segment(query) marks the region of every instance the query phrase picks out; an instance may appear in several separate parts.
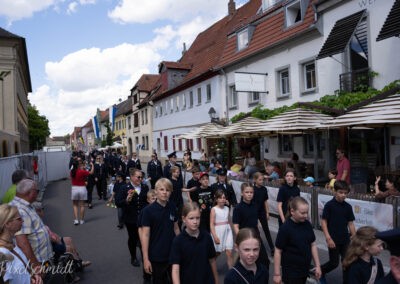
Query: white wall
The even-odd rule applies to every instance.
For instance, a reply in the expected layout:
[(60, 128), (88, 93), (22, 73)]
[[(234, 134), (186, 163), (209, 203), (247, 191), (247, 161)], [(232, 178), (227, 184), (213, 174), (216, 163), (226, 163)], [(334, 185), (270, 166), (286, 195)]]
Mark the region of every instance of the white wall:
[[(208, 113), (211, 107), (215, 109), (218, 117), (223, 118), (225, 111), (225, 104), (223, 104), (225, 91), (225, 85), (222, 85), (223, 80), (218, 75), (211, 78), (182, 91), (154, 103), (153, 112), (153, 147), (157, 149), (157, 138), (161, 138), (161, 151), (159, 157), (165, 158), (168, 153), (174, 151), (172, 139), (173, 135), (177, 135), (184, 134), (202, 125), (210, 122), (210, 118)], [(200, 157), (198, 146), (195, 138), (193, 147), (192, 158), (196, 159)], [(211, 84), (211, 101), (206, 102), (206, 88), (207, 84)], [(202, 88), (202, 95), (201, 104), (197, 104), (197, 89)], [(155, 116), (155, 108), (159, 108), (163, 104), (163, 113), (161, 117), (158, 109), (158, 117)], [(168, 136), (168, 151), (164, 151), (164, 136)], [(189, 98), (190, 91), (193, 91), (193, 107), (190, 107)], [(186, 108), (183, 110), (182, 97), (185, 93), (186, 101)], [(176, 97), (179, 96), (179, 110), (176, 112)], [(171, 98), (173, 101), (173, 112), (171, 113), (170, 108)], [(182, 149), (186, 150), (186, 144), (182, 143)], [(182, 153), (178, 151), (178, 158), (182, 158)], [(178, 141), (175, 141), (176, 147), (178, 149)], [(166, 109), (166, 103), (168, 106)]]

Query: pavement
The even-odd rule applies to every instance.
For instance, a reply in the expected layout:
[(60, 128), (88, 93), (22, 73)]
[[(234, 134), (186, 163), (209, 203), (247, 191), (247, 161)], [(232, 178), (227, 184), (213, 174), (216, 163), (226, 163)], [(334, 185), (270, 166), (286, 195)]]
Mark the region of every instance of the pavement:
[[(43, 202), (45, 209), (45, 223), (55, 232), (62, 236), (71, 236), (81, 256), (85, 260), (90, 260), (93, 264), (86, 268), (84, 272), (80, 274), (81, 279), (79, 283), (106, 283), (142, 283), (142, 267), (138, 268), (131, 266), (130, 261), (130, 257), (127, 245), (127, 233), (126, 229), (118, 230), (117, 226), (117, 209), (106, 206), (106, 201), (97, 199), (96, 191), (94, 191), (93, 202), (94, 208), (86, 210), (85, 224), (76, 226), (73, 223), (72, 203), (70, 199), (71, 184), (69, 180), (65, 179), (48, 184), (43, 197)], [(327, 261), (328, 255), (325, 240), (321, 231), (315, 230), (321, 263)], [(227, 271), (226, 259), (222, 254), (217, 260), (217, 264), (220, 281), (222, 284), (224, 275)], [(341, 269), (338, 268), (327, 275), (327, 279), (328, 283), (342, 283)], [(272, 217), (269, 222), (272, 238), (275, 239), (278, 228), (277, 219)], [(385, 250), (379, 257), (382, 261), (386, 271), (389, 271), (389, 253)], [(270, 276), (273, 276), (273, 266), (271, 263), (270, 268)], [(138, 251), (138, 258), (140, 258), (139, 249)], [(272, 277), (270, 277), (270, 283), (272, 283)]]

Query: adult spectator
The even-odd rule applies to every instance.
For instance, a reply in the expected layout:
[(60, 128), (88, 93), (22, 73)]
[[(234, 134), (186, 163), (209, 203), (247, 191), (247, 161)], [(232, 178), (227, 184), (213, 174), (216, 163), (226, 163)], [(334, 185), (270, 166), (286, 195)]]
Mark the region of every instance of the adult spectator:
[(40, 217), (37, 214), (35, 210), (31, 205), (36, 200), (38, 193), (36, 182), (29, 179), (24, 179), (18, 183), (16, 190), (16, 195), (14, 199), (10, 204), (12, 206), (16, 206), (23, 221), (21, 229), (15, 234), (16, 245), (20, 248), (27, 258), (34, 270), (39, 269), (42, 265), (46, 266), (50, 264), (50, 260), (53, 255), (53, 252), (50, 237), (46, 228)]
[(6, 192), (2, 199), (2, 204), (11, 202), (14, 198), (16, 194), (16, 187), (19, 182), (24, 179), (28, 177), (28, 175), (26, 171), (21, 169), (17, 169), (19, 170), (14, 171), (11, 178), (12, 182), (12, 184), (8, 190)]
[(7, 204), (2, 204), (0, 207), (0, 253), (4, 254), (10, 258), (6, 265), (6, 271), (2, 278), (7, 283), (14, 284), (19, 284), (42, 283), (42, 280), (39, 274), (33, 274), (31, 283), (31, 269), (29, 265), (28, 260), (23, 251), (18, 246), (13, 243), (13, 238), (16, 232), (21, 229), (23, 221), (18, 211), (17, 207), (11, 206)]
[(151, 187), (154, 189), (156, 181), (162, 177), (163, 177), (163, 172), (161, 163), (158, 159), (156, 154), (154, 152), (151, 156), (151, 160), (152, 161), (148, 162), (147, 169), (147, 176), (152, 179), (150, 179)]
[(298, 178), (302, 177), (301, 171), (300, 170), (299, 161), (299, 157), (297, 153), (293, 152), (290, 160), (286, 162), (286, 168), (291, 168), (295, 170), (295, 173)]
[(385, 191), (381, 190), (380, 191), (379, 185), (381, 178), (379, 175), (377, 178), (376, 176), (375, 187), (375, 198), (379, 200), (385, 199), (386, 197), (393, 196), (400, 196), (399, 186), (399, 182), (395, 176), (388, 176), (385, 181)]
[(251, 178), (253, 174), (253, 173), (257, 172), (256, 162), (257, 164), (257, 162), (251, 151), (248, 151), (245, 158), (243, 162), (244, 174), (245, 172), (246, 177)]
[(280, 179), (279, 178), (279, 174), (275, 171), (274, 167), (275, 168), (272, 164), (269, 164), (265, 167), (266, 175), (264, 175), (264, 178), (268, 180), (268, 181), (272, 181)]
[(380, 284), (396, 284), (400, 283), (400, 245), (399, 241), (400, 237), (400, 228), (396, 228), (391, 230), (377, 233), (376, 238), (383, 240), (387, 245), (391, 255), (390, 258), (390, 270), (388, 274), (384, 278), (380, 279), (375, 283)]
[(340, 148), (336, 149), (337, 164), (336, 168), (338, 173), (337, 177), (337, 181), (338, 180), (346, 181), (348, 185), (349, 183), (350, 185), (350, 162), (345, 156), (344, 150)]
[(126, 185), (124, 189), (118, 191), (115, 195), (115, 202), (118, 207), (122, 208), (123, 212), (123, 220), (128, 233), (128, 246), (131, 257), (131, 264), (136, 267), (141, 266), (136, 256), (136, 247), (139, 241), (138, 227), (137, 225), (138, 217), (141, 211), (147, 203), (147, 192), (149, 191), (148, 186), (142, 183), (143, 177), (142, 171), (138, 169), (133, 169), (130, 174), (130, 182)]
[(139, 159), (137, 158), (137, 154), (138, 153), (134, 152), (131, 154), (131, 158), (128, 162), (127, 166), (127, 170), (126, 175), (128, 176), (130, 175), (130, 171), (134, 170), (132, 169), (137, 169), (142, 170), (141, 164)]

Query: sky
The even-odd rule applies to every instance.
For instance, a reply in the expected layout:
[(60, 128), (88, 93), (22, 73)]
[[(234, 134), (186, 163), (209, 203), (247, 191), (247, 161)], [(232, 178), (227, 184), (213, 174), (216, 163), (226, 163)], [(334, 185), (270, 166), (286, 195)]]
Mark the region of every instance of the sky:
[[(130, 91), (142, 74), (158, 74), (158, 64), (162, 61), (176, 61), (180, 58), (184, 42), (189, 48), (198, 33), (204, 30), (218, 20), (227, 15), (229, 0), (11, 0), (0, 0), (0, 27), (19, 36), (24, 37), (26, 41), (32, 86), (32, 92), (28, 96), (29, 100), (49, 121), (51, 136), (62, 136), (72, 133), (74, 126), (84, 126), (96, 113), (97, 108), (103, 110), (129, 97)], [(236, 8), (243, 4), (248, 0), (236, 0)]]

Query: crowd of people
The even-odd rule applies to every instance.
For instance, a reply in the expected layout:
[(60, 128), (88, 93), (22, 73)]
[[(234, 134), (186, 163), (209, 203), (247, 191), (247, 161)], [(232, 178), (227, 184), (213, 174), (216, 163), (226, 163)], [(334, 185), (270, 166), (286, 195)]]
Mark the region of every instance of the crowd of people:
[[(249, 153), (243, 166), (250, 180), (241, 184), (241, 196), (237, 197), (227, 176), (229, 171), (217, 159), (211, 168), (191, 158), (190, 150), (185, 151), (182, 166), (177, 161), (176, 152), (170, 153), (164, 167), (154, 152), (147, 164), (147, 177), (135, 152), (129, 159), (116, 151), (102, 152), (96, 150), (87, 155), (82, 152), (73, 152), (70, 163), (71, 191), (73, 225), (80, 226), (85, 225), (85, 208), (93, 209), (93, 191), (95, 186), (98, 199), (117, 207), (117, 229), (126, 228), (131, 266), (142, 267), (143, 283), (219, 283), (216, 261), (219, 255), (225, 254), (228, 269), (225, 274), (224, 283), (269, 283), (269, 266), (273, 267), (273, 283), (306, 283), (308, 277), (318, 279), (320, 283), (326, 283), (326, 275), (338, 267), (342, 258), (343, 283), (400, 283), (400, 228), (380, 233), (375, 228), (367, 226), (355, 230), (353, 209), (345, 200), (350, 190), (347, 180), (349, 173), (346, 162), (341, 162), (339, 169), (329, 171), (331, 180), (327, 186), (334, 191), (333, 198), (324, 206), (321, 225), (330, 259), (324, 264), (320, 263), (314, 231), (308, 215), (310, 205), (300, 194), (296, 167), (287, 167), (285, 172), (280, 174), (273, 164), (266, 165), (265, 172), (254, 171), (253, 157)], [(15, 185), (15, 196), (7, 193), (7, 204), (0, 205), (0, 255), (2, 259), (2, 279), (11, 283), (40, 283), (48, 281), (49, 274), (42, 268), (54, 264), (54, 256), (69, 253), (80, 267), (90, 266), (90, 261), (82, 260), (72, 239), (59, 236), (43, 223), (43, 206), (37, 202), (37, 184), (23, 171), (16, 171), (11, 179)], [(274, 242), (269, 227), (268, 189), (263, 185), (266, 180), (274, 180), (282, 174), (283, 180), (277, 196), (279, 230)], [(392, 254), (390, 261), (391, 271), (385, 276), (378, 256), (386, 243)], [(182, 168), (192, 173), (192, 178), (184, 183)], [(385, 181), (388, 192), (395, 189), (395, 182)], [(209, 173), (215, 170), (216, 182), (210, 185)], [(24, 273), (15, 273), (14, 267), (25, 267)], [(268, 251), (260, 235), (264, 235), (268, 245)], [(378, 188), (380, 176), (375, 182)], [(383, 193), (377, 188), (377, 194)], [(343, 153), (337, 150), (339, 156)]]

